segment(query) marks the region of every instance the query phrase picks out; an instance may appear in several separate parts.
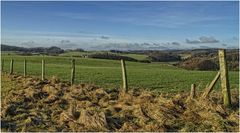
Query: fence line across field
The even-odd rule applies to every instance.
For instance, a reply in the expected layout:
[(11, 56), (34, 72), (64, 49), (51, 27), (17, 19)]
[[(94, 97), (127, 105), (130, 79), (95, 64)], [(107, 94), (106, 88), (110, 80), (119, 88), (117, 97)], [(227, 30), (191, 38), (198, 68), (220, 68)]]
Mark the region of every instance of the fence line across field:
[(75, 84), (74, 83), (75, 77), (75, 59), (72, 59), (72, 60), (71, 64), (72, 62), (71, 70), (71, 85)]
[[(219, 64), (220, 68), (217, 74), (213, 80), (205, 89), (201, 97), (201, 98), (206, 99), (209, 95), (212, 90), (218, 79), (220, 79), (221, 83), (222, 92), (224, 105), (227, 106), (231, 106), (231, 96), (229, 84), (228, 72), (226, 58), (226, 50), (224, 49), (222, 49), (218, 51), (219, 59)], [(122, 79), (122, 86), (123, 92), (127, 93), (128, 91), (128, 86), (127, 75), (126, 71), (127, 71), (125, 62), (122, 58), (121, 60)], [(72, 86), (75, 82), (75, 78), (76, 72), (75, 68), (76, 62), (75, 64), (75, 59), (72, 59), (71, 62), (71, 75), (70, 82)], [(194, 84), (191, 85), (190, 95), (190, 99), (194, 99), (196, 96), (196, 85)], [(44, 80), (45, 80), (45, 61), (46, 60), (42, 59), (42, 68), (41, 79)], [(13, 74), (14, 68), (14, 61), (15, 60), (11, 59), (10, 64), (10, 68), (9, 73), (10, 75)], [(24, 59), (24, 77), (26, 77), (27, 73), (27, 61), (28, 60)], [(4, 60), (1, 60), (1, 71), (3, 71), (4, 65)]]
[(229, 83), (228, 72), (226, 58), (226, 51), (224, 50), (219, 50), (218, 54), (219, 56), (220, 73), (221, 85), (223, 96), (224, 105), (226, 106), (230, 106), (231, 104), (230, 88)]
[(27, 73), (27, 62), (25, 58), (24, 60), (24, 77), (26, 77)]
[(13, 74), (13, 65), (14, 61), (15, 60), (11, 59), (10, 66), (10, 74)]
[(41, 77), (43, 81), (45, 78), (45, 60), (43, 58), (42, 63), (42, 77)]
[(1, 60), (1, 71), (4, 71), (4, 60)]

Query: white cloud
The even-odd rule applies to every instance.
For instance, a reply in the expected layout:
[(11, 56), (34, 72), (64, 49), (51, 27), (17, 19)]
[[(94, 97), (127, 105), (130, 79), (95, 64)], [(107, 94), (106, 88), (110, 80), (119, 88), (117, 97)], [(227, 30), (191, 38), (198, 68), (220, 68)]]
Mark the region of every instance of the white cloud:
[(215, 37), (210, 37), (202, 36), (201, 38), (200, 36), (198, 40), (192, 40), (186, 39), (186, 43), (193, 44), (207, 43), (217, 43), (220, 41), (214, 38)]
[[(169, 9), (167, 10), (163, 10), (160, 7), (153, 9), (150, 7), (145, 6), (145, 7), (131, 9), (127, 9), (119, 7), (119, 8), (114, 10), (121, 10), (121, 12), (114, 12), (113, 14), (105, 13), (89, 13), (80, 12), (82, 13), (68, 12), (57, 12), (52, 14), (52, 15), (60, 17), (68, 18), (78, 20), (90, 20), (94, 21), (98, 20), (103, 21), (118, 22), (141, 26), (152, 26), (162, 28), (179, 28), (183, 26), (189, 26), (190, 23), (192, 27), (193, 26), (196, 25), (196, 27), (208, 27), (208, 25), (212, 27), (213, 25), (210, 23), (206, 23), (208, 22), (221, 21), (225, 20), (229, 20), (232, 19), (226, 16), (225, 17), (215, 16), (208, 14), (203, 14), (198, 12), (180, 11), (173, 10)], [(215, 22), (214, 25), (218, 25)], [(111, 10), (108, 11), (112, 11), (112, 8)], [(145, 9), (140, 9), (143, 8)]]

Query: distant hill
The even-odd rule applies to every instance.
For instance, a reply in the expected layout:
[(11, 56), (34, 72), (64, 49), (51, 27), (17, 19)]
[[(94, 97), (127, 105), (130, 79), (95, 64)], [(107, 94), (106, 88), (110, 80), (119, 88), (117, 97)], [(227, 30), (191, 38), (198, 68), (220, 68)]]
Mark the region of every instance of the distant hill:
[(27, 48), (23, 47), (13, 46), (1, 44), (1, 51), (13, 51), (20, 52), (20, 54), (23, 54), (30, 55), (34, 53), (42, 54), (53, 55), (57, 55), (65, 52), (64, 51), (64, 50), (58, 47), (54, 46), (52, 46), (47, 48), (43, 47)]
[(25, 51), (28, 49), (23, 47), (12, 46), (1, 44), (1, 51)]
[[(190, 57), (181, 61), (177, 64), (178, 66), (189, 70), (217, 70), (219, 69), (218, 52), (217, 50), (193, 50), (191, 51), (187, 51), (192, 54), (191, 55)], [(234, 70), (238, 71), (239, 69), (239, 49), (229, 49), (227, 50), (226, 51), (226, 58), (228, 65), (229, 70)]]

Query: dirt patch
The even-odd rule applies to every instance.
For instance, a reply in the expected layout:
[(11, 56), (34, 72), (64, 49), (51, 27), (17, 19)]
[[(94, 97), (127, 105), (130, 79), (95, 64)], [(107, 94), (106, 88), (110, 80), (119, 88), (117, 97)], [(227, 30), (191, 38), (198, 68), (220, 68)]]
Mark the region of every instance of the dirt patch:
[(150, 91), (142, 90), (130, 90), (127, 95), (116, 89), (108, 90), (94, 86), (85, 84), (75, 85), (71, 87), (68, 83), (62, 82), (55, 78), (43, 81), (31, 78), (24, 78), (17, 76), (10, 76), (11, 81), (18, 83), (21, 89), (8, 92), (2, 100), (1, 119), (1, 130), (4, 131), (189, 131), (239, 131), (238, 90), (232, 90), (232, 99), (234, 106), (230, 109), (223, 107), (222, 102), (221, 94), (215, 92), (207, 99), (202, 100), (198, 98), (189, 101), (187, 93), (181, 94), (177, 94), (171, 97), (157, 94)]

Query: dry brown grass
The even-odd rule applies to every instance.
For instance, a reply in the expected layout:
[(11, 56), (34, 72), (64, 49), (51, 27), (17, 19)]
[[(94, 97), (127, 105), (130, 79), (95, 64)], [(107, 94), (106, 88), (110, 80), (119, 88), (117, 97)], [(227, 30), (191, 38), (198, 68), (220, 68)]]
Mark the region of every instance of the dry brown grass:
[(61, 82), (55, 77), (50, 80), (41, 81), (37, 79), (29, 78), (25, 79), (19, 76), (10, 76), (11, 80), (18, 83), (21, 89), (17, 90), (11, 91), (2, 99), (1, 122), (1, 127), (2, 131), (239, 131), (239, 108), (238, 104), (239, 96), (238, 90), (232, 90), (232, 99), (234, 106), (229, 109), (222, 106), (221, 94), (214, 91), (208, 99), (203, 99), (197, 98), (192, 100), (188, 99), (188, 94), (177, 94), (169, 99), (169, 96), (161, 95), (156, 94), (150, 91), (142, 90), (130, 90), (128, 94), (123, 93), (116, 89), (108, 90), (94, 86), (85, 84), (75, 85), (71, 87), (68, 83)]

